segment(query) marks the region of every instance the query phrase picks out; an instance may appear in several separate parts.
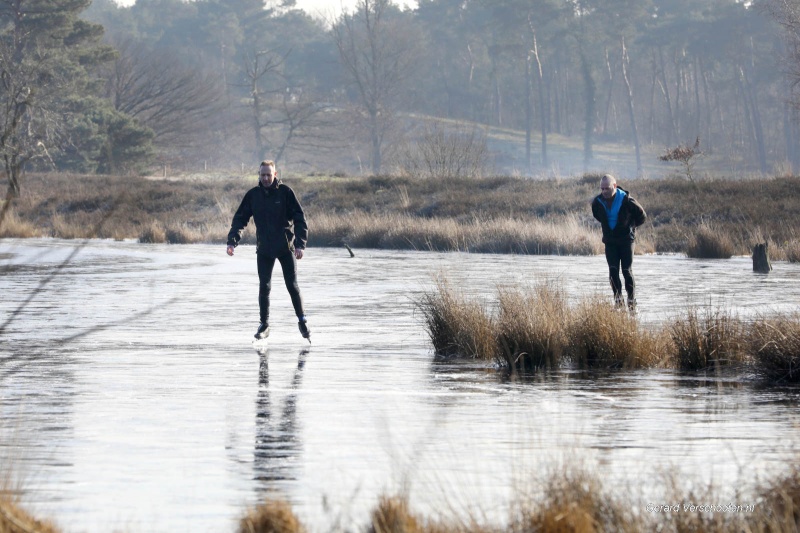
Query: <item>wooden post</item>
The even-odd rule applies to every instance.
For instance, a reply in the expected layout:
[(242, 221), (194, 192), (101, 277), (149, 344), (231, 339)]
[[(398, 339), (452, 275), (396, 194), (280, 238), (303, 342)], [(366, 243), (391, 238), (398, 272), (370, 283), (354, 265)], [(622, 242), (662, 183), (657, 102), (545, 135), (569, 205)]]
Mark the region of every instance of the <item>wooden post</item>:
[(769, 258), (768, 251), (768, 243), (757, 243), (753, 249), (753, 271), (766, 274), (770, 272), (772, 268)]

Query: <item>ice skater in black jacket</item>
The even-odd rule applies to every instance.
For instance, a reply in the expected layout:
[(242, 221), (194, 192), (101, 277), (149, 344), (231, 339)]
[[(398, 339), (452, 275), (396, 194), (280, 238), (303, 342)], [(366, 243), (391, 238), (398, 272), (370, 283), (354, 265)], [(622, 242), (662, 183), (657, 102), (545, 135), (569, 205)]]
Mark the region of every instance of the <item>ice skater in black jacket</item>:
[(310, 341), (310, 333), (297, 280), (297, 260), (302, 259), (308, 236), (308, 228), (302, 208), (292, 189), (279, 181), (274, 161), (262, 161), (259, 171), (259, 185), (248, 191), (245, 195), (233, 218), (227, 241), (227, 254), (232, 256), (251, 217), (253, 218), (256, 228), (257, 246), (257, 264), (259, 279), (259, 296), (260, 324), (255, 336), (258, 340), (269, 336), (269, 300), (272, 273), (276, 258), (280, 262), (286, 286), (289, 292), (302, 336)]
[(646, 213), (640, 204), (626, 191), (618, 187), (614, 176), (607, 174), (602, 177), (600, 187), (601, 193), (591, 201), (593, 217), (601, 223), (606, 259), (609, 267), (610, 281), (613, 290), (616, 306), (623, 307), (622, 286), (619, 274), (620, 265), (624, 279), (629, 311), (636, 311), (635, 287), (632, 266), (636, 228), (642, 225), (646, 219)]

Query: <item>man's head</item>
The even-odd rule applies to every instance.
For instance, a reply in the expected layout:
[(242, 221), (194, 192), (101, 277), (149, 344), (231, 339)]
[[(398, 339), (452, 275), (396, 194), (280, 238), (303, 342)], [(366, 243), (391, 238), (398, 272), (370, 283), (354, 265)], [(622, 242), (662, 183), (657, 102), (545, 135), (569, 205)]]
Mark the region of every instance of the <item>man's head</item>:
[(604, 199), (610, 199), (615, 195), (617, 187), (616, 180), (613, 176), (609, 174), (605, 174), (602, 178), (600, 184), (601, 194)]
[(274, 161), (266, 160), (261, 162), (259, 170), (259, 179), (261, 184), (266, 187), (270, 187), (277, 178), (277, 172)]

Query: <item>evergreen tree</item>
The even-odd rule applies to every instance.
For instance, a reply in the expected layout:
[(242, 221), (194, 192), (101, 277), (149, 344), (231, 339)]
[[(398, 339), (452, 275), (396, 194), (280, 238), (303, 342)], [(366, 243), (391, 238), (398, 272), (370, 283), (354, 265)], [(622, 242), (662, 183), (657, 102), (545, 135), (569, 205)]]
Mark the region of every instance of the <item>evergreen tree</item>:
[(8, 198), (12, 198), (19, 194), (21, 173), (27, 163), (38, 158), (50, 158), (67, 135), (70, 110), (65, 95), (90, 94), (95, 88), (86, 70), (92, 66), (114, 58), (113, 49), (100, 44), (103, 27), (78, 19), (78, 14), (89, 5), (90, 0), (0, 0), (0, 150), (8, 182)]

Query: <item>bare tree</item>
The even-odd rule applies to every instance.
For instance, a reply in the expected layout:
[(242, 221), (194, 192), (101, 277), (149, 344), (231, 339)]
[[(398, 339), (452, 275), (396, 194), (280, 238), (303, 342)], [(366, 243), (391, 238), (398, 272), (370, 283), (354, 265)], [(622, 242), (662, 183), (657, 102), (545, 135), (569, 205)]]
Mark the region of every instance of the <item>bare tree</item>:
[(376, 174), (381, 172), (384, 144), (387, 134), (394, 123), (393, 118), (401, 96), (414, 76), (413, 62), (417, 45), (416, 27), (397, 13), (392, 13), (390, 0), (359, 0), (353, 13), (344, 13), (332, 28), (332, 34), (349, 82), (358, 94), (359, 102), (366, 116), (370, 139), (372, 172)]
[(106, 74), (106, 94), (117, 110), (132, 116), (155, 133), (155, 142), (162, 148), (182, 148), (194, 145), (202, 133), (207, 130), (207, 122), (220, 108), (224, 90), (215, 77), (182, 64), (176, 57), (163, 53), (155, 54), (143, 46), (126, 41), (117, 44), (120, 55)]
[(248, 104), (255, 145), (255, 160), (260, 160), (265, 157), (267, 149), (264, 138), (264, 129), (269, 127), (274, 123), (269, 117), (268, 101), (270, 97), (280, 93), (285, 83), (274, 84), (273, 80), (282, 79), (281, 68), (288, 54), (281, 54), (272, 50), (250, 50), (244, 53), (244, 64), (243, 73), (249, 96)]

